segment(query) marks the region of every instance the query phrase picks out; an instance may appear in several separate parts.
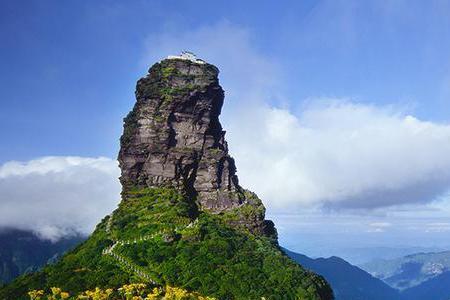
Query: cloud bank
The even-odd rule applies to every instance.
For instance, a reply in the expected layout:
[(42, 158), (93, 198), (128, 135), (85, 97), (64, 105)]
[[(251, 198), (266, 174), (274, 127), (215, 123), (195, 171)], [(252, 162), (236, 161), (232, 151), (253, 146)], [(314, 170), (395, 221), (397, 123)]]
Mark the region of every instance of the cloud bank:
[(445, 193), (450, 187), (450, 125), (422, 121), (394, 109), (353, 103), (345, 101), (327, 101), (327, 105), (314, 105), (307, 107), (298, 115), (294, 115), (288, 110), (268, 106), (257, 110), (246, 118), (236, 119), (233, 136), (232, 149), (236, 158), (242, 183), (258, 192), (274, 208), (286, 209), (293, 205), (308, 206), (318, 206), (336, 209), (362, 209), (417, 203), (429, 203)]
[[(287, 110), (268, 106), (255, 108), (251, 114), (235, 117), (232, 128), (231, 150), (237, 162), (239, 177), (243, 186), (257, 192), (272, 212), (287, 213), (295, 212), (295, 208), (312, 208), (342, 210), (355, 210), (380, 208), (392, 206), (417, 207), (429, 203), (448, 192), (450, 185), (450, 126), (421, 121), (413, 117), (390, 108), (384, 108), (333, 100), (331, 104), (307, 107), (297, 116)], [(107, 158), (45, 157), (25, 162), (8, 162), (0, 167), (0, 227), (11, 227), (34, 231), (43, 238), (54, 239), (77, 232), (90, 233), (99, 220), (114, 209), (120, 198), (119, 170), (116, 161)], [(383, 232), (388, 227), (376, 222), (370, 225), (372, 231)], [(442, 226), (431, 226), (430, 230), (441, 230)]]
[(120, 173), (116, 161), (106, 158), (58, 157), (45, 157), (25, 162), (8, 162), (0, 166), (0, 227), (9, 227), (32, 231), (43, 238), (56, 240), (60, 237), (78, 233), (89, 234), (97, 223), (114, 209), (119, 200), (120, 186), (117, 179)]
[[(328, 99), (293, 99), (284, 95), (282, 83), (283, 79), (280, 65), (266, 56), (251, 42), (251, 30), (222, 21), (212, 25), (187, 31), (183, 30), (170, 31), (148, 38), (148, 59), (160, 58), (183, 49), (192, 50), (221, 69), (220, 80), (226, 93), (224, 113), (221, 118), (225, 127), (232, 154), (236, 159), (239, 177), (243, 186), (251, 188), (261, 196), (269, 208), (285, 210), (294, 206), (333, 209), (368, 209), (391, 206), (429, 203), (445, 193), (450, 186), (450, 126), (420, 120), (398, 108), (355, 103), (350, 100)], [(300, 111), (292, 112), (288, 104), (302, 107)]]

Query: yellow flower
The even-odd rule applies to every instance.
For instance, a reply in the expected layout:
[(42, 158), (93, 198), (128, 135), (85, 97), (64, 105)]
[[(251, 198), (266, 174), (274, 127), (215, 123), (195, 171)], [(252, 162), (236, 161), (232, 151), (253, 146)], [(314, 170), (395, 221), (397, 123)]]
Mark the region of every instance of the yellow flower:
[(52, 287), (51, 289), (52, 295), (56, 295), (55, 296), (60, 294), (61, 293), (61, 289), (57, 287)]
[(29, 291), (28, 294), (31, 300), (40, 300), (44, 294), (44, 291), (42, 290), (31, 290), (33, 291)]
[(149, 293), (145, 299), (146, 300), (155, 300), (160, 299), (160, 297), (162, 293), (162, 292), (161, 288), (159, 288), (155, 287), (151, 292), (152, 293)]
[(109, 297), (113, 292), (113, 290), (111, 289), (103, 290), (97, 287), (96, 286), (95, 290), (88, 290), (86, 291), (82, 294), (77, 297), (78, 300), (105, 300), (109, 299)]
[(144, 293), (146, 288), (146, 284), (140, 283), (130, 283), (132, 284), (124, 285), (118, 289), (119, 293), (127, 299), (127, 300), (130, 299), (134, 300), (134, 298), (132, 297), (139, 296), (143, 296)]
[(216, 300), (215, 298), (202, 296), (198, 293), (194, 292), (189, 292), (183, 289), (176, 287), (166, 286), (166, 293), (164, 299), (169, 300), (188, 300), (192, 299), (201, 300)]

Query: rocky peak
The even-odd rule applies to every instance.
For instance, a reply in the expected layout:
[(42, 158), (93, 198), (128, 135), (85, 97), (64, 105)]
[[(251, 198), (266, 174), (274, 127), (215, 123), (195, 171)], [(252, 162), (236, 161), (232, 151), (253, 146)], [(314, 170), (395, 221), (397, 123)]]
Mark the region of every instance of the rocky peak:
[[(125, 193), (131, 187), (149, 187), (172, 186), (183, 190), (188, 196), (197, 201), (200, 210), (204, 210), (214, 213), (221, 213), (235, 209), (247, 204), (258, 208), (259, 214), (253, 217), (250, 227), (257, 231), (273, 231), (272, 225), (264, 221), (264, 207), (256, 196), (243, 190), (239, 184), (234, 160), (229, 154), (224, 132), (219, 121), (219, 117), (224, 99), (224, 93), (218, 81), (219, 70), (214, 66), (204, 62), (174, 57), (157, 63), (150, 68), (147, 75), (138, 81), (136, 91), (136, 103), (133, 109), (124, 120), (124, 132), (121, 138), (121, 147), (119, 155), (119, 161), (122, 174), (120, 179)], [(247, 222), (245, 219), (237, 222)]]

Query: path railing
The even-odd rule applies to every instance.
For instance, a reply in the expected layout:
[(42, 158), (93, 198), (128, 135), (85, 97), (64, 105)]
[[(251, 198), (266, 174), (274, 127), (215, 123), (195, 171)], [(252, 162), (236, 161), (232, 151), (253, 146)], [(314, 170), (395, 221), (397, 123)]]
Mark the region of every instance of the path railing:
[[(157, 232), (149, 235), (141, 236), (137, 238), (128, 240), (116, 240), (112, 245), (107, 247), (108, 248), (103, 249), (102, 254), (111, 256), (117, 263), (121, 267), (127, 270), (148, 281), (153, 284), (157, 284), (150, 274), (134, 263), (127, 258), (118, 253), (114, 252), (114, 250), (117, 246), (121, 246), (133, 244), (146, 241), (153, 239), (158, 236), (162, 236), (166, 233), (161, 230)], [(111, 229), (113, 217), (113, 214), (111, 214), (107, 222), (105, 230), (109, 235), (111, 233)], [(175, 227), (175, 233), (183, 229), (192, 227), (198, 222), (196, 220), (185, 226), (179, 226)]]

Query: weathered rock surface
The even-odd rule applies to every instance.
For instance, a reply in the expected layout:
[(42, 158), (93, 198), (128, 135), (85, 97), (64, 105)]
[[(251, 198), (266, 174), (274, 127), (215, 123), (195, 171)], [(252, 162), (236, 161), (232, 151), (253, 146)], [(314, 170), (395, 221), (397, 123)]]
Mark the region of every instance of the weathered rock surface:
[(245, 192), (239, 185), (234, 159), (229, 155), (224, 131), (219, 121), (219, 117), (224, 99), (224, 92), (218, 82), (218, 69), (209, 63), (200, 64), (188, 60), (174, 59), (166, 59), (152, 66), (146, 76), (138, 81), (136, 91), (136, 103), (133, 109), (124, 120), (124, 132), (121, 138), (121, 147), (119, 155), (119, 161), (122, 174), (120, 179), (125, 193), (131, 187), (146, 187), (172, 186), (184, 190), (188, 196), (197, 201), (199, 209), (217, 213), (238, 212), (239, 207), (253, 207), (258, 213), (251, 214), (251, 218), (235, 220), (236, 223), (243, 224), (254, 232), (276, 236), (272, 221), (264, 221), (264, 208), (260, 200), (253, 194)]

